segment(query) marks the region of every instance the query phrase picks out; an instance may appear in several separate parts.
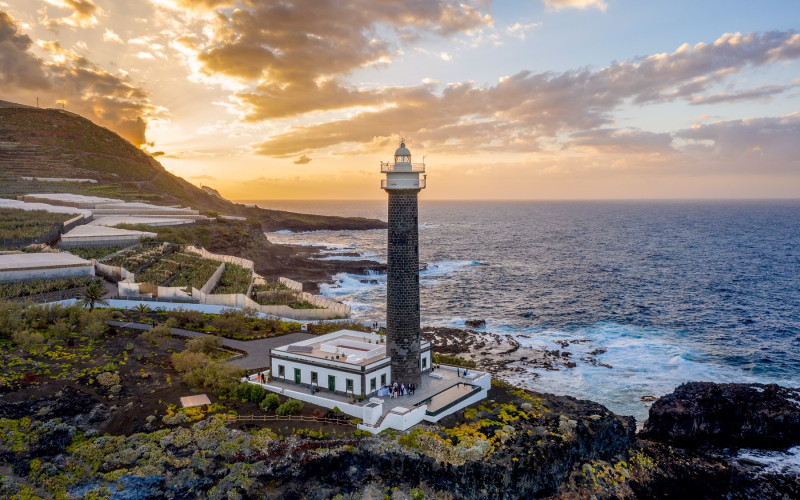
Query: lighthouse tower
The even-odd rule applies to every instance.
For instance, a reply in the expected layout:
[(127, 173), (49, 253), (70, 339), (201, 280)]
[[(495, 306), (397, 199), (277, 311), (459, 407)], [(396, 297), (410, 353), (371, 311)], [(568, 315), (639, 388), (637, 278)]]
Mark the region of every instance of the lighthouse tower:
[(381, 172), (386, 174), (380, 185), (388, 194), (388, 248), (386, 322), (388, 354), (391, 358), (391, 376), (394, 381), (419, 385), (421, 379), (420, 336), (419, 253), (418, 244), (418, 192), (426, 187), (425, 163), (411, 163), (411, 154), (402, 141), (400, 147), (396, 150), (393, 163), (381, 163)]

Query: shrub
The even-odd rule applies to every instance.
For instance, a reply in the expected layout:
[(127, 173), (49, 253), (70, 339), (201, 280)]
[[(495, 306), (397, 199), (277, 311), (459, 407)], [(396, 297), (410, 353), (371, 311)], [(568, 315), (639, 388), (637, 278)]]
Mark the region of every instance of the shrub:
[(241, 374), (239, 368), (223, 362), (213, 362), (203, 367), (192, 369), (184, 375), (184, 380), (191, 388), (207, 388), (212, 389), (217, 396), (224, 397), (235, 396), (236, 387)]
[(185, 308), (179, 308), (171, 312), (171, 317), (175, 319), (181, 327), (190, 326), (203, 326), (203, 316), (200, 311), (184, 309)]
[(279, 406), (276, 410), (277, 415), (286, 416), (298, 414), (302, 410), (303, 404), (300, 400), (290, 399), (284, 403)]
[(8, 301), (0, 301), (0, 338), (4, 337), (9, 338), (18, 328), (22, 311), (22, 306), (16, 303)]
[(244, 382), (239, 385), (237, 392), (239, 399), (240, 399), (255, 403), (259, 403), (265, 398), (266, 391), (262, 386)]
[(164, 336), (172, 334), (169, 327), (163, 324), (160, 324), (143, 333), (143, 337), (153, 346), (158, 345), (158, 339)]
[(29, 330), (20, 330), (13, 333), (12, 336), (13, 341), (21, 347), (26, 348), (30, 346), (40, 344), (44, 342), (44, 338), (42, 334), (38, 332)]
[(120, 380), (120, 376), (118, 374), (110, 372), (103, 372), (96, 377), (97, 382), (101, 385), (106, 387), (113, 386), (119, 384)]
[(222, 346), (222, 339), (212, 335), (206, 335), (204, 336), (190, 339), (187, 343), (188, 350), (192, 352), (199, 352), (209, 354)]
[(185, 373), (195, 369), (202, 368), (209, 364), (211, 361), (208, 356), (201, 352), (193, 352), (188, 350), (173, 354), (171, 359), (174, 369), (179, 372)]
[(261, 409), (268, 411), (275, 411), (280, 405), (280, 400), (277, 394), (273, 393), (270, 393), (262, 400), (260, 405)]
[(89, 338), (93, 339), (97, 339), (103, 336), (106, 330), (106, 324), (100, 321), (91, 320), (86, 326), (83, 331)]

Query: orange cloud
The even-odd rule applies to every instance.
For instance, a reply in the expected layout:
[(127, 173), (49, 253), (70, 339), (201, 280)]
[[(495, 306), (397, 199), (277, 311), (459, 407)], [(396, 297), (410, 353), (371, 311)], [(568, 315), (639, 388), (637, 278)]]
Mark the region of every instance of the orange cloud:
[(21, 100), (29, 100), (31, 90), (37, 90), (42, 103), (64, 101), (68, 108), (114, 130), (138, 146), (146, 143), (146, 119), (156, 112), (146, 92), (130, 83), (127, 77), (116, 76), (100, 68), (83, 56), (63, 47), (57, 42), (42, 42), (38, 46), (51, 55), (51, 61), (42, 60), (31, 52), (32, 41), (28, 36), (20, 33), (15, 22), (7, 13), (0, 11), (0, 82), (7, 97), (19, 96)]

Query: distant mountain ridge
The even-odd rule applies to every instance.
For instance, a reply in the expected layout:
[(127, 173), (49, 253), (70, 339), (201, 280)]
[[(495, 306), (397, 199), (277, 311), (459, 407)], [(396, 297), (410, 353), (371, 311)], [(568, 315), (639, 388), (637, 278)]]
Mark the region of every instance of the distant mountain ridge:
[[(160, 204), (188, 205), (195, 209), (249, 217), (259, 220), (266, 231), (285, 229), (296, 231), (327, 229), (335, 230), (386, 228), (385, 222), (371, 219), (310, 215), (248, 207), (224, 199), (217, 193), (208, 192), (167, 171), (158, 161), (111, 130), (99, 126), (78, 114), (58, 109), (44, 109), (0, 100), (0, 197), (8, 198), (32, 192), (54, 191), (142, 200)], [(81, 185), (25, 180), (21, 177), (76, 178), (89, 178), (98, 180), (97, 184)]]

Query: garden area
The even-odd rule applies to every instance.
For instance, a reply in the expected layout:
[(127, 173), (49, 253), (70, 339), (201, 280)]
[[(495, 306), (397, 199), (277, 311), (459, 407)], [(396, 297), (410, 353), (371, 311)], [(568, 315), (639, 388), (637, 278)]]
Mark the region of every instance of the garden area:
[(70, 277), (41, 279), (7, 282), (0, 283), (0, 300), (25, 298), (41, 294), (56, 292), (64, 292), (70, 290), (83, 289), (93, 282), (99, 282), (98, 279), (92, 276), (82, 276), (78, 277)]
[(226, 262), (224, 271), (218, 283), (212, 293), (219, 294), (247, 294), (252, 278), (252, 272), (248, 269), (238, 265)]
[(113, 246), (111, 247), (76, 247), (70, 248), (66, 251), (84, 259), (89, 260), (95, 259), (98, 260), (102, 259), (114, 253), (120, 252), (126, 247)]
[(165, 255), (169, 255), (176, 252), (181, 248), (177, 245), (173, 245), (162, 243), (147, 243), (129, 247), (114, 254), (112, 254), (102, 259), (102, 263), (112, 266), (119, 266), (124, 268), (131, 272), (135, 273), (155, 262)]
[(79, 214), (57, 213), (53, 213), (42, 210), (28, 210), (4, 208), (0, 208), (0, 240), (9, 239), (33, 238), (41, 236), (54, 229), (61, 224)]
[[(220, 314), (211, 314), (189, 309), (180, 308), (168, 311), (144, 305), (133, 309), (117, 309), (122, 321), (150, 324), (167, 323), (171, 327), (180, 328), (201, 333), (206, 333), (237, 340), (250, 340), (280, 336), (301, 331), (301, 323), (262, 317), (255, 310), (230, 308), (222, 310)], [(369, 332), (369, 328), (356, 321), (348, 322), (320, 322), (308, 324), (307, 333), (321, 335), (342, 329)]]
[(109, 255), (101, 260), (101, 263), (113, 266), (120, 266), (135, 274), (136, 283), (150, 283), (161, 286), (186, 287), (202, 288), (222, 263), (214, 260), (203, 258), (194, 253), (182, 252), (179, 245), (164, 243), (147, 243), (134, 246)]

